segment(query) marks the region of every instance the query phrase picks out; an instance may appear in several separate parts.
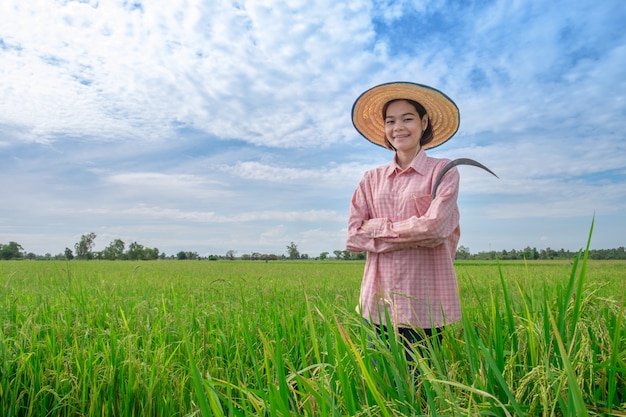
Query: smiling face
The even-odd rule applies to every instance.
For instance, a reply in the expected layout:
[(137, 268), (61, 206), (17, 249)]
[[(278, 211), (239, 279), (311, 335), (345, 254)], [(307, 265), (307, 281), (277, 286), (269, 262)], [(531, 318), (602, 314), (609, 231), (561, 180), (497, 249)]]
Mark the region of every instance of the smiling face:
[(386, 108), (385, 121), (385, 135), (398, 154), (415, 155), (420, 148), (420, 142), (422, 135), (428, 124), (428, 115), (420, 116), (415, 107), (405, 100), (398, 100), (390, 103)]

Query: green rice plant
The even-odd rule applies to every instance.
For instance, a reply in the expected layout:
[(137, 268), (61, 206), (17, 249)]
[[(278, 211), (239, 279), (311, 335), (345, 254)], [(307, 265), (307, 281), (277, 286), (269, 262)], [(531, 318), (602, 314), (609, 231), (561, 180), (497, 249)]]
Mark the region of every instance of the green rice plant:
[[(565, 291), (557, 284), (556, 289), (557, 297), (553, 299), (545, 283), (540, 298), (516, 282), (518, 296), (514, 297), (509, 291), (501, 271), (500, 276), (503, 298), (502, 303), (493, 295), (489, 303), (479, 303), (480, 311), (476, 314), (491, 325), (484, 328), (478, 327), (479, 333), (471, 332), (473, 320), (466, 315), (463, 322), (468, 362), (468, 380), (474, 374), (480, 375), (475, 381), (480, 389), (494, 394), (503, 393), (499, 400), (512, 407), (517, 415), (588, 415), (587, 409), (604, 416), (604, 412), (613, 413), (619, 403), (623, 409), (624, 395), (616, 394), (624, 391), (623, 377), (625, 370), (623, 363), (617, 359), (624, 350), (623, 306), (610, 299), (597, 297), (597, 290), (588, 288), (585, 283), (588, 260), (586, 256), (589, 246), (589, 239), (587, 250), (581, 253), (581, 266), (575, 258)], [(603, 407), (604, 397), (610, 398), (610, 406)], [(453, 346), (452, 351), (458, 357), (461, 350)], [(559, 320), (554, 320), (552, 310), (557, 312)], [(616, 368), (606, 367), (606, 363), (616, 364)], [(607, 317), (604, 321), (598, 323), (598, 317)], [(622, 377), (619, 383), (613, 375)], [(477, 298), (479, 292), (472, 286)], [(501, 303), (504, 307), (504, 313), (500, 309)]]
[[(208, 416), (218, 416), (220, 417), (225, 415), (218, 397), (212, 385), (210, 375), (205, 379), (202, 378), (198, 369), (195, 363), (194, 356), (190, 351), (189, 345), (187, 348), (189, 359), (189, 364), (192, 375), (196, 396), (198, 400), (199, 408), (203, 415)], [(207, 397), (207, 391), (208, 393), (208, 400)]]
[(363, 262), (158, 262), (0, 262), (0, 416), (135, 416), (156, 415), (179, 416), (384, 416), (567, 416), (571, 415), (626, 416), (626, 325), (624, 321), (626, 262), (589, 261), (584, 252), (571, 262), (545, 261), (457, 262), (463, 313), (462, 321), (446, 327), (442, 343), (405, 355), (400, 337), (392, 331), (381, 336), (355, 312)]

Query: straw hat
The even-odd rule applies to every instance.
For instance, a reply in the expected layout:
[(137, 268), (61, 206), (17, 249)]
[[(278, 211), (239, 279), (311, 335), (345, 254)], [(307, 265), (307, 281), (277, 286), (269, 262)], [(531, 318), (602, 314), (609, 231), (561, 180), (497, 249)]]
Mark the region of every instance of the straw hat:
[(367, 90), (357, 98), (352, 109), (352, 121), (358, 132), (373, 143), (388, 148), (385, 142), (384, 122), (382, 112), (384, 105), (388, 102), (395, 99), (409, 99), (420, 103), (427, 111), (433, 131), (433, 140), (422, 147), (425, 149), (432, 148), (440, 145), (452, 137), (458, 131), (460, 120), (459, 109), (453, 101), (443, 93), (429, 86), (408, 82), (393, 82), (379, 85)]

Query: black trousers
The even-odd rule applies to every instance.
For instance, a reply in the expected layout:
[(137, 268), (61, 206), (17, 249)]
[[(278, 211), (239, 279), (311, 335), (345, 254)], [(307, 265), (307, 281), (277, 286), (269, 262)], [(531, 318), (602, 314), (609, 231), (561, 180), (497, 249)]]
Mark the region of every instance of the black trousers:
[[(429, 343), (427, 343), (427, 338), (431, 345), (440, 345), (442, 341), (443, 335), (442, 331), (444, 327), (436, 328), (429, 328), (419, 329), (400, 327), (397, 329), (405, 349), (405, 356), (407, 361), (412, 362), (413, 358), (411, 354), (415, 349), (418, 349), (421, 355), (425, 356)], [(377, 332), (381, 337), (384, 333), (386, 340), (389, 340), (389, 330), (386, 326), (374, 324)]]

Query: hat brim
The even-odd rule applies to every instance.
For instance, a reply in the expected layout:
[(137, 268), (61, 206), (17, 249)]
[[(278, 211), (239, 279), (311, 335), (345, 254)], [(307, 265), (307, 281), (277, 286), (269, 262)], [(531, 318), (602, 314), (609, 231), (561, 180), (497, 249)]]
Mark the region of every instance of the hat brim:
[(372, 143), (387, 148), (382, 110), (387, 102), (397, 99), (409, 99), (420, 103), (427, 111), (433, 131), (433, 140), (422, 147), (425, 149), (433, 148), (442, 144), (448, 140), (457, 132), (460, 122), (460, 116), (458, 107), (450, 98), (440, 91), (431, 87), (411, 82), (392, 82), (376, 86), (362, 93), (355, 102), (352, 109), (352, 122), (357, 131)]

